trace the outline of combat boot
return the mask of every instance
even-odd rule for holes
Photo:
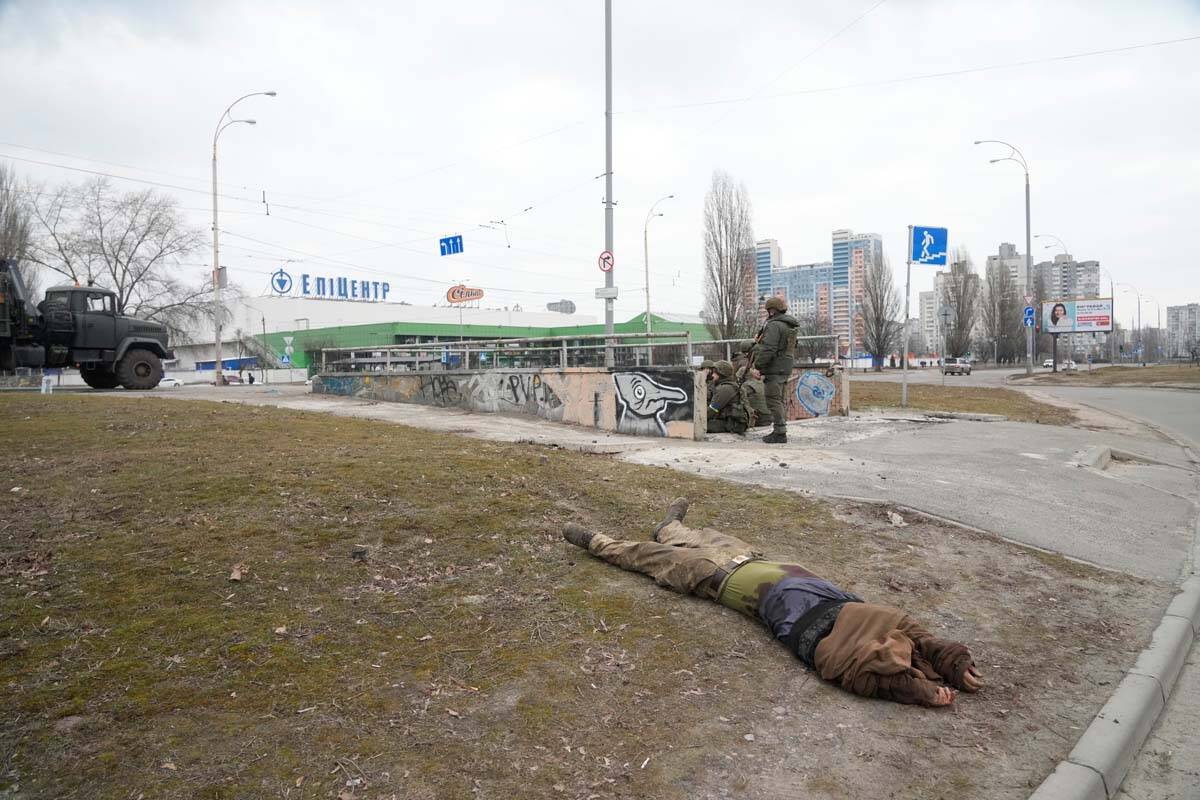
[[[594,532],[587,529],[580,525],[573,523],[569,523],[564,526],[562,534],[564,539],[572,544],[585,549],[589,548],[590,542],[594,536]]]
[[[785,431],[778,431],[776,430],[762,438],[762,442],[768,444],[778,444],[787,442],[787,436]]]
[[[689,507],[689,501],[685,498],[681,497],[675,499],[669,507],[665,518],[653,528],[652,538],[656,541],[659,541],[659,535],[662,529],[674,521],[682,521],[686,515]]]

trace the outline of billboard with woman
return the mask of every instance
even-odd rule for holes
[[[1043,303],[1042,333],[1084,333],[1109,332],[1113,329],[1112,298],[1096,298],[1098,299],[1049,301]]]

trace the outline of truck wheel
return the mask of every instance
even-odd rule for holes
[[[115,389],[119,384],[119,380],[115,373],[102,368],[94,368],[80,367],[80,374],[85,383],[90,387],[96,389]]]
[[[120,383],[124,388],[132,390],[145,390],[152,389],[158,385],[163,375],[161,363],[158,357],[149,350],[136,348],[128,350],[116,367],[116,375]]]

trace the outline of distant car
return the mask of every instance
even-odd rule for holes
[[[1043,361],[1042,367],[1050,369],[1054,367],[1054,362],[1053,358],[1048,358]]]
[[[1073,360],[1067,360],[1060,365],[1065,369],[1072,370],[1076,369],[1077,365]]]
[[[972,368],[969,359],[949,357],[944,360],[942,368],[943,375],[957,374],[970,376]]]
[[[163,377],[158,384],[160,388],[178,388],[184,385],[182,381],[172,377]]]

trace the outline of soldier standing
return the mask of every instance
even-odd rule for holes
[[[768,317],[757,337],[751,374],[753,378],[763,378],[766,403],[771,415],[773,431],[762,439],[763,443],[787,443],[786,406],[784,398],[785,388],[792,373],[799,322],[788,314],[786,302],[780,297],[772,296],[766,300],[765,307]]]

